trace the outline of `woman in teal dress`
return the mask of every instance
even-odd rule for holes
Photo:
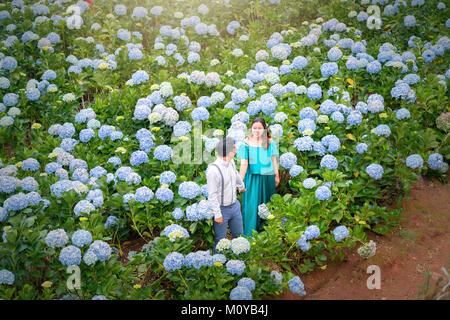
[[[278,152],[276,144],[272,139],[264,119],[258,117],[253,120],[251,126],[249,136],[239,148],[236,156],[241,159],[240,168],[240,175],[244,182],[246,190],[243,194],[242,203],[243,225],[245,236],[252,236],[252,230],[258,231],[261,223],[258,213],[258,206],[263,203],[267,203],[272,195],[276,192],[276,187],[279,183],[279,177],[277,160]]]

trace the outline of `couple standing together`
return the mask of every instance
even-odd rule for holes
[[[209,165],[206,173],[208,192],[208,200],[214,213],[214,222],[215,242],[213,250],[215,253],[215,248],[219,240],[226,237],[228,225],[234,238],[241,235],[252,236],[252,230],[259,230],[260,220],[258,213],[258,206],[263,203],[267,203],[275,192],[279,182],[278,166],[276,158],[279,154],[275,143],[272,139],[264,118],[255,118],[252,122],[249,135],[237,152],[234,143],[234,139],[229,137],[218,142],[216,149],[219,157]],[[242,208],[237,198],[236,187],[243,193]],[[240,161],[240,172],[237,172],[234,161],[236,153]]]

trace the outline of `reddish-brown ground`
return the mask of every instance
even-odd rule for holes
[[[450,184],[442,184],[437,179],[416,182],[411,186],[410,197],[402,200],[403,211],[401,224],[385,236],[378,236],[372,233],[368,233],[368,240],[373,240],[377,246],[376,255],[366,260],[360,257],[357,252],[359,245],[346,251],[346,257],[344,261],[334,261],[328,264],[325,270],[318,269],[310,273],[301,276],[307,293],[306,297],[300,297],[289,292],[285,292],[278,298],[283,299],[343,299],[362,299],[366,300],[377,299],[423,299],[423,295],[419,295],[427,279],[425,272],[430,272],[432,285],[443,274],[441,267],[450,268]],[[367,280],[373,273],[367,274],[367,268],[370,264],[380,266],[381,278],[381,289],[367,289]]]

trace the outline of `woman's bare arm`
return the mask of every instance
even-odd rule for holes
[[[244,181],[244,177],[245,177],[248,166],[248,159],[241,159],[240,168],[240,170],[239,174],[242,180],[243,181]]]
[[[272,156],[271,159],[272,159],[272,163],[275,175],[275,178],[276,186],[278,186],[280,180],[279,175],[278,166],[276,156]]]

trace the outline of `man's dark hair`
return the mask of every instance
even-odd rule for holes
[[[233,151],[234,145],[234,139],[230,137],[228,137],[219,141],[216,146],[216,150],[219,156],[224,157],[229,153]]]

